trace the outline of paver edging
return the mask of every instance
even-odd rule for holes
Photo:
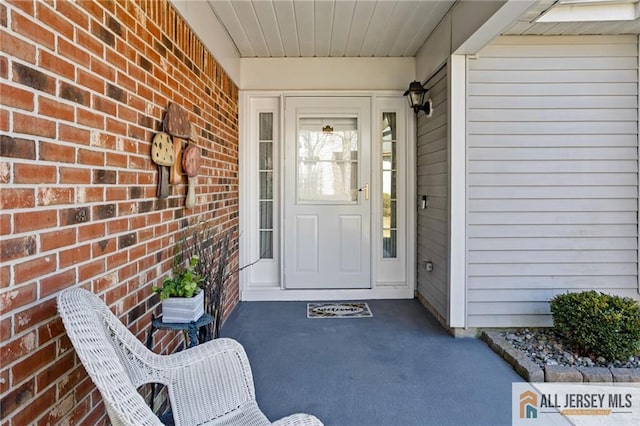
[[[633,368],[613,368],[598,367],[577,369],[569,366],[548,366],[544,369],[534,362],[525,354],[511,345],[502,335],[502,330],[482,330],[481,339],[486,342],[489,347],[511,365],[527,382],[583,382],[640,382],[640,370]]]

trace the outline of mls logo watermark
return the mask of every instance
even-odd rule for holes
[[[634,425],[640,425],[640,383],[512,383],[512,424],[516,426],[527,425],[531,426],[542,425],[565,425],[594,426],[609,425],[613,426]]]
[[[538,402],[538,394],[532,391],[528,390],[521,393],[520,396],[519,410],[520,410],[519,418],[522,419],[537,418]]]

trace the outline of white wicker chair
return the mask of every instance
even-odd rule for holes
[[[97,296],[83,289],[75,288],[62,291],[58,297],[58,309],[69,337],[83,365],[102,395],[109,417],[114,425],[163,425],[136,390],[139,386],[149,383],[160,383],[167,386],[175,425],[246,425],[255,426],[272,425],[256,404],[253,379],[247,356],[242,346],[232,339],[216,339],[171,355],[158,355],[147,349],[115,316]],[[295,414],[276,421],[274,425],[310,426],[323,425],[316,417],[304,414]]]

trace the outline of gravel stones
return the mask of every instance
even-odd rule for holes
[[[630,368],[640,369],[640,354],[625,360],[607,360],[601,356],[597,357],[581,356],[572,351],[568,342],[561,336],[551,329],[544,329],[536,330],[524,329],[515,331],[501,332],[502,336],[517,349],[525,353],[533,361],[541,367],[552,365],[568,366],[576,368],[585,367]]]

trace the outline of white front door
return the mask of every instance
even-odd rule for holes
[[[370,99],[354,97],[286,97],[285,102],[284,244],[284,283],[286,289],[344,289],[371,288],[370,209]]]

